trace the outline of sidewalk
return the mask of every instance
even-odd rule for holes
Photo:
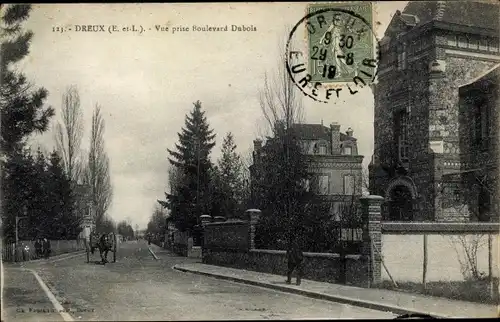
[[[180,271],[194,273],[278,290],[296,294],[378,310],[392,312],[398,315],[413,313],[427,314],[439,318],[448,318],[452,317],[463,318],[498,317],[497,307],[493,305],[488,305],[448,299],[380,289],[369,289],[307,280],[303,280],[300,286],[285,284],[286,277],[277,275],[197,263],[175,265],[174,268]]]
[[[5,282],[2,286],[2,321],[20,321],[27,322],[50,321],[64,321],[64,319],[56,308],[35,277],[31,272],[11,267],[4,267]]]

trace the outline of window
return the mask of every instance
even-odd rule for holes
[[[455,46],[455,48],[458,44],[458,40],[456,35],[448,35],[448,37],[447,42],[449,46]]]
[[[319,150],[319,154],[324,155],[326,155],[327,152],[325,151],[327,150],[325,145],[320,145]]]
[[[318,154],[319,152],[319,148],[318,144],[314,144],[313,152],[314,154]]]
[[[489,146],[489,119],[490,119],[488,106],[483,100],[477,103],[474,109],[473,122],[473,140],[476,146],[481,150],[486,150]]]
[[[402,70],[406,69],[406,63],[407,63],[406,59],[407,59],[406,47],[404,44],[402,47],[401,45],[398,51],[398,62],[397,67],[398,65],[398,70]]]
[[[344,147],[343,148],[343,154],[346,155],[352,155],[352,148],[350,146],[346,146]]]
[[[398,112],[395,119],[395,127],[394,132],[396,137],[396,141],[398,146],[398,154],[400,162],[407,162],[409,159],[409,147],[408,136],[409,116],[407,111],[405,110]]]
[[[344,195],[353,195],[354,193],[354,175],[344,175]]]
[[[489,42],[488,46],[489,50],[490,51],[494,52],[498,52],[499,48],[498,40],[492,39],[490,39]]]
[[[318,193],[321,195],[328,195],[329,193],[329,179],[328,175],[320,175],[318,178]]]
[[[478,49],[479,43],[479,42],[477,39],[473,39],[472,37],[468,39],[468,48],[473,49]]]
[[[479,49],[482,50],[487,51],[488,49],[488,40],[484,38],[483,38],[481,39],[480,40],[479,45]]]
[[[458,47],[463,48],[468,48],[468,39],[464,36],[458,36]]]

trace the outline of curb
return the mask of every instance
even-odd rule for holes
[[[148,245],[148,250],[155,260],[159,260],[159,256],[158,258],[157,256]]]
[[[196,274],[203,275],[225,280],[229,280],[235,282],[278,290],[284,292],[291,293],[313,298],[335,302],[381,311],[388,311],[397,315],[414,314],[423,314],[430,315],[435,318],[449,318],[451,317],[431,312],[424,312],[412,309],[375,302],[346,297],[338,295],[332,295],[320,293],[279,285],[270,284],[265,282],[261,282],[248,280],[242,278],[227,276],[219,274],[209,273],[198,271],[193,269],[183,268],[176,265],[172,267],[179,271]]]

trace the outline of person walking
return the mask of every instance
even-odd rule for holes
[[[49,258],[50,257],[51,249],[50,241],[46,238],[44,238],[43,242],[43,246],[45,258]]]
[[[292,279],[292,273],[296,270],[296,285],[301,285],[301,280],[303,273],[303,252],[302,252],[298,237],[294,235],[291,239],[288,246],[287,253],[288,268],[287,279],[286,283],[291,285]]]

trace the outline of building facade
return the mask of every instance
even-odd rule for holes
[[[499,164],[499,109],[499,91],[500,63],[491,70],[469,84],[463,86],[459,88],[460,104],[460,139],[461,159],[463,167],[462,172],[462,178],[470,212],[474,220],[481,221],[498,221],[500,212],[499,203],[499,182],[498,178]]]
[[[80,225],[81,229],[88,226],[91,230],[95,230],[95,219],[92,213],[91,199],[89,193],[89,186],[82,184],[77,184],[75,188],[76,190],[76,194],[77,201],[76,199],[77,208],[76,206],[77,215]]]
[[[340,130],[340,124],[332,123],[329,127],[319,124],[294,124],[291,129],[293,134],[298,140],[303,153],[306,157],[309,172],[313,174],[312,179],[305,183],[308,189],[313,189],[318,195],[320,200],[329,204],[331,215],[339,215],[341,204],[351,202],[354,197],[362,196],[362,166],[363,156],[358,154],[357,138],[353,137],[353,131],[349,128],[344,134]],[[262,140],[254,140],[253,164],[250,169],[252,178],[256,176],[256,167],[258,167],[264,146]]]
[[[461,189],[461,170],[463,166],[460,156],[459,131],[459,87],[478,77],[499,62],[499,6],[496,2],[476,1],[410,1],[402,12],[397,11],[389,25],[380,44],[381,53],[377,81],[373,87],[375,99],[374,124],[374,153],[370,167],[370,193],[384,196],[383,219],[397,221],[470,221],[470,214],[465,195]]]

